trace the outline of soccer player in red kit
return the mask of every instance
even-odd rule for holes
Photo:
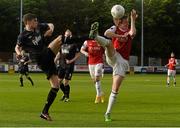
[[[98,44],[95,40],[86,40],[82,46],[81,49],[81,53],[85,55],[87,58],[88,56],[88,63],[90,75],[94,83],[95,83],[96,93],[95,103],[100,103],[100,102],[104,103],[104,94],[101,87],[101,77],[103,73],[103,62],[104,48]]]
[[[129,67],[128,61],[129,59],[131,48],[131,44],[132,40],[136,33],[135,23],[137,16],[137,15],[135,10],[132,10],[130,16],[131,22],[130,29],[129,27],[128,16],[119,17],[113,18],[114,23],[115,25],[113,26],[105,32],[105,36],[111,39],[112,40],[110,40],[98,35],[98,29],[99,25],[98,22],[93,23],[91,26],[91,30],[89,36],[91,38],[96,40],[101,46],[105,47],[105,51],[106,59],[107,63],[113,68],[113,78],[112,89],[111,93],[109,97],[109,100],[107,108],[105,115],[105,121],[111,121],[111,113],[112,107],[115,102],[120,86],[125,76],[125,74]]]
[[[175,87],[176,85],[176,69],[177,59],[176,61],[175,56],[173,52],[171,54],[171,58],[169,58],[168,62],[169,63],[164,66],[168,68],[167,77],[167,86],[171,85],[170,84],[170,77],[172,76],[173,77],[174,85]]]

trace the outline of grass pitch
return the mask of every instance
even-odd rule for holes
[[[106,110],[108,98],[110,93],[111,87],[111,81],[112,77],[111,74],[105,74],[102,82],[102,86],[104,91],[106,95],[106,100],[104,104],[94,104],[95,93],[95,89],[93,84],[90,78],[89,74],[81,74],[75,73],[72,79],[71,84],[71,89],[70,102],[67,103],[58,101],[62,97],[62,93],[60,90],[55,101],[50,109],[50,114],[54,120],[51,122],[43,121],[39,116],[45,102],[48,93],[50,88],[48,81],[45,78],[45,74],[30,74],[35,84],[33,88],[28,80],[24,80],[24,87],[19,87],[19,81],[18,74],[10,75],[3,72],[0,76],[0,126],[7,127],[9,126],[14,127],[115,127],[129,127],[137,126],[135,127],[172,126],[180,126],[180,75],[177,75],[177,86],[166,87],[166,75],[149,75],[145,74],[133,75],[127,75],[126,79],[124,80],[119,92],[116,104],[114,105],[112,113],[112,122],[104,122],[104,114]]]

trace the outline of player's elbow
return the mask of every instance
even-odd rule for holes
[[[17,44],[15,47],[15,52],[17,52],[21,49],[20,48]]]
[[[136,30],[131,30],[129,33],[130,36],[133,37],[136,35]]]
[[[54,29],[54,25],[52,23],[48,23],[49,28],[53,33]]]
[[[17,46],[17,44],[14,49],[16,52]]]
[[[82,49],[81,47],[80,51],[83,55],[85,51],[83,48]]]

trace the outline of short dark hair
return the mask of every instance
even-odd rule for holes
[[[38,17],[36,15],[31,13],[28,13],[23,16],[23,20],[24,24],[27,24],[27,21],[30,21]]]

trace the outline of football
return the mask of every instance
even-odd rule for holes
[[[113,17],[114,18],[120,18],[124,16],[125,10],[123,6],[121,5],[114,5],[111,10],[111,14]]]

